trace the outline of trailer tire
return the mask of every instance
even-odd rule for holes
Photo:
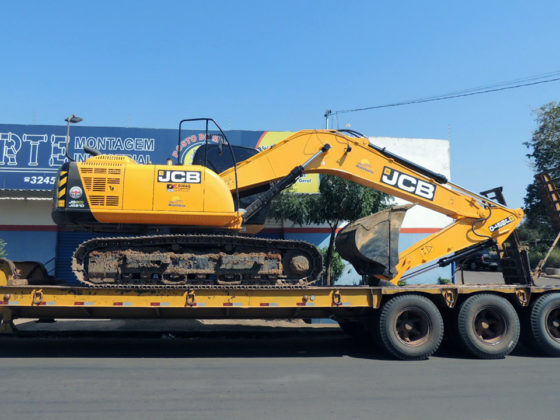
[[[491,294],[477,294],[464,301],[460,308],[458,316],[458,331],[460,340],[469,353],[481,359],[498,359],[503,358],[515,348],[518,342],[520,334],[520,322],[517,313],[509,301],[502,297]]]
[[[433,354],[439,347],[443,338],[444,326],[442,316],[435,304],[427,298],[419,295],[408,294],[394,297],[383,305],[378,321],[378,335],[386,350],[396,357],[402,360],[424,360]]]
[[[541,296],[532,305],[530,318],[532,335],[537,349],[543,353],[550,356],[560,356],[560,293],[553,293]]]

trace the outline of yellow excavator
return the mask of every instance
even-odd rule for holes
[[[198,149],[191,164],[168,160],[167,164],[139,164],[127,156],[101,154],[94,149],[84,148],[92,156],[83,162],[69,161],[60,168],[55,189],[53,219],[57,224],[80,229],[120,233],[115,237],[100,237],[86,241],[78,247],[73,256],[73,270],[80,282],[96,286],[147,287],[183,287],[187,285],[217,285],[302,286],[318,281],[322,265],[321,256],[313,245],[300,241],[266,239],[251,236],[262,229],[270,201],[305,173],[332,174],[447,215],[454,220],[451,224],[398,254],[398,236],[403,218],[410,205],[395,207],[350,223],[338,233],[336,244],[339,253],[372,283],[383,281],[397,284],[405,274],[416,273],[434,265],[444,266],[488,247],[497,247],[502,258],[506,282],[529,282],[530,276],[526,257],[514,233],[523,218],[523,210],[506,208],[499,190],[493,190],[494,198],[474,193],[450,182],[443,176],[373,144],[364,136],[352,130],[302,130],[262,152],[229,144],[225,134],[213,119],[184,119],[179,125],[179,148],[183,122],[200,121],[216,124],[215,135],[207,135],[207,142]]]

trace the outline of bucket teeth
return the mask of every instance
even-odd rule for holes
[[[335,243],[337,250],[342,257],[351,263],[360,275],[382,275],[389,279],[395,277],[398,260],[398,241],[401,225],[407,210],[414,206],[410,204],[390,208],[385,210],[357,220],[349,224],[338,233]]]

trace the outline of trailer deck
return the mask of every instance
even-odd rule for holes
[[[216,319],[333,318],[346,331],[359,338],[365,335],[374,338],[396,357],[410,360],[425,359],[436,351],[444,336],[454,339],[474,356],[482,358],[499,358],[509,354],[516,345],[521,334],[535,342],[546,354],[560,356],[560,285],[492,284],[466,284],[393,286],[389,284],[378,287],[364,286],[340,286],[334,287],[299,285],[243,285],[235,284],[213,285],[148,285],[140,287],[123,285],[81,286],[55,283],[41,264],[32,262],[17,262],[0,258],[0,335],[17,333],[13,320],[20,318],[32,318],[47,320],[67,318],[78,319],[122,319],[126,318],[163,319]]]
[[[2,316],[1,332],[8,332],[12,320],[18,318],[226,318],[322,318],[327,317],[344,318],[362,315],[380,308],[382,300],[399,294],[419,294],[429,297],[439,308],[454,308],[459,300],[474,293],[491,293],[504,296],[521,308],[527,307],[532,299],[545,293],[560,292],[560,286],[482,285],[423,285],[398,287],[365,287],[359,286],[290,288],[260,287],[238,287],[144,288],[129,288],[57,286],[0,286],[0,312]]]

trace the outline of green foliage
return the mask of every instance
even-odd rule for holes
[[[438,280],[438,284],[443,285],[451,284],[451,279],[439,277]]]
[[[554,239],[552,231],[541,229],[538,227],[531,227],[526,219],[517,230],[521,243],[529,247],[529,258],[531,267],[535,268],[539,262],[546,254]]]
[[[345,220],[352,221],[378,211],[386,207],[385,203],[387,195],[336,176],[324,175],[320,183],[319,194],[298,194],[288,191],[283,192],[280,196],[273,201],[269,215],[277,219],[288,219],[295,223],[300,225],[314,223],[327,223],[331,226],[336,225]]]
[[[345,265],[341,257],[336,250],[333,250],[332,256],[331,258],[330,265],[331,279],[333,284],[340,278],[344,270]],[[323,258],[323,273],[327,272],[326,258],[328,250],[328,247],[321,247],[320,251]]]
[[[555,248],[551,253],[544,266],[545,267],[551,267],[560,268],[560,249]],[[548,249],[540,249],[536,251],[531,250],[530,254],[530,259],[531,267],[535,268],[540,261],[544,258]]]
[[[7,252],[5,248],[7,244],[6,243],[4,240],[0,239],[0,258],[6,258],[7,256]]]
[[[314,204],[313,201],[316,200],[316,196],[305,194],[298,194],[287,191],[285,191],[272,201],[268,215],[279,220],[287,219],[301,226],[306,223],[310,219],[308,214]]]
[[[341,221],[346,220],[352,221],[371,214],[384,208],[385,194],[335,176],[327,175],[322,178],[319,189],[320,193],[319,198],[309,214],[309,221],[312,223],[322,223],[337,224]]]
[[[549,215],[542,200],[540,191],[535,180],[533,183],[527,186],[526,191],[527,191],[525,199],[525,211],[526,217],[524,221],[525,229],[532,234],[532,238],[536,238],[547,239],[551,236],[553,236],[553,230]]]
[[[313,223],[318,224],[327,223],[331,231],[328,248],[325,256],[326,264],[326,283],[329,285],[333,284],[332,268],[330,264],[334,249],[334,238],[339,224],[344,221],[352,221],[379,211],[386,207],[388,195],[335,176],[327,175],[321,177],[319,194],[296,194],[286,190],[276,199],[272,203],[269,215],[277,219],[288,219],[295,223],[300,225]]]
[[[536,118],[537,128],[534,132],[530,141],[523,143],[530,150],[526,156],[530,158],[535,174],[546,172],[557,177],[560,164],[560,103],[552,102],[544,105],[536,111]],[[524,245],[528,245],[530,249],[529,256],[531,265],[533,269],[545,255],[553,241],[556,234],[549,215],[544,205],[538,185],[535,180],[526,188],[525,205],[525,219],[523,223],[518,229],[520,239]],[[557,259],[560,254],[559,250],[554,250],[549,258],[547,265],[560,264]]]
[[[551,253],[545,265],[545,267],[551,267],[560,268],[560,249],[556,248]]]
[[[537,172],[547,171],[551,169],[557,168],[560,161],[560,103],[552,102],[543,106],[536,111],[538,127],[533,134],[532,138],[529,142],[523,143],[531,150],[528,155],[533,161]]]
[[[545,171],[550,172],[554,175],[558,171],[560,162],[560,104],[552,102],[543,106],[535,112],[537,116],[536,121],[538,125],[530,141],[523,143],[529,150],[528,156],[531,160],[536,174]],[[525,223],[527,231],[531,233],[533,239],[548,239],[554,236],[552,225],[549,217],[543,204],[537,184],[534,182],[527,187],[527,193],[525,199],[525,208],[526,218]]]

